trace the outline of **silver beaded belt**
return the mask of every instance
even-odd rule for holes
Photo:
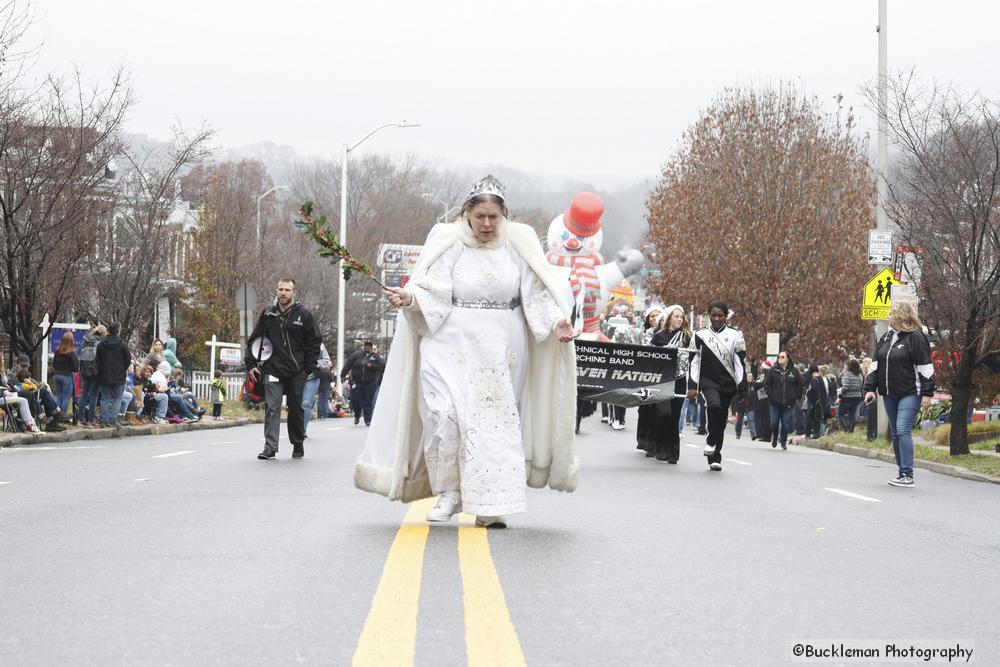
[[[452,304],[457,307],[461,308],[480,309],[507,310],[512,310],[522,305],[520,295],[508,300],[466,299],[452,298]]]

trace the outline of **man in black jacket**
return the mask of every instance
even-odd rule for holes
[[[97,379],[100,399],[100,421],[102,426],[113,426],[118,424],[118,417],[120,413],[121,401],[125,388],[127,372],[131,362],[131,355],[126,344],[120,336],[121,324],[113,321],[108,327],[108,335],[101,339],[96,348],[98,371]],[[118,425],[128,426],[124,421]]]
[[[342,382],[346,380],[349,375],[351,379],[351,393],[352,399],[357,398],[356,404],[360,409],[361,415],[355,412],[355,424],[359,423],[359,416],[363,415],[366,426],[370,426],[374,407],[375,399],[385,367],[385,361],[375,351],[372,341],[365,341],[361,350],[355,351],[346,361],[340,374]]]
[[[265,338],[270,342],[271,354],[267,359],[256,359],[250,344],[244,360],[252,380],[264,382],[265,391],[265,446],[258,459],[273,460],[278,450],[282,397],[287,396],[287,434],[293,448],[292,458],[302,458],[304,454],[303,442],[305,437],[303,401],[303,390],[306,379],[316,368],[320,353],[321,336],[312,314],[295,299],[297,291],[294,279],[284,278],[278,281],[275,301],[261,314],[249,339],[252,344],[255,339]]]

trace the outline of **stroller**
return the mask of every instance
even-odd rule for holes
[[[258,382],[256,383],[247,378],[241,387],[240,395],[240,399],[245,409],[250,410],[259,410],[264,402],[264,388],[263,383]]]

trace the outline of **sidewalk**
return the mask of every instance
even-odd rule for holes
[[[38,435],[6,433],[0,434],[0,448],[4,447],[71,442],[83,440],[129,437],[168,434],[186,431],[207,430],[240,426],[255,423],[252,419],[245,417],[237,417],[219,421],[204,419],[196,422],[177,424],[145,424],[138,426],[94,428],[74,428],[54,433],[42,433]]]

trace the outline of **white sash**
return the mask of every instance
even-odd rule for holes
[[[696,333],[709,348],[730,374],[735,382],[739,383],[734,363],[733,355],[724,342],[711,328],[707,328],[696,331]]]

